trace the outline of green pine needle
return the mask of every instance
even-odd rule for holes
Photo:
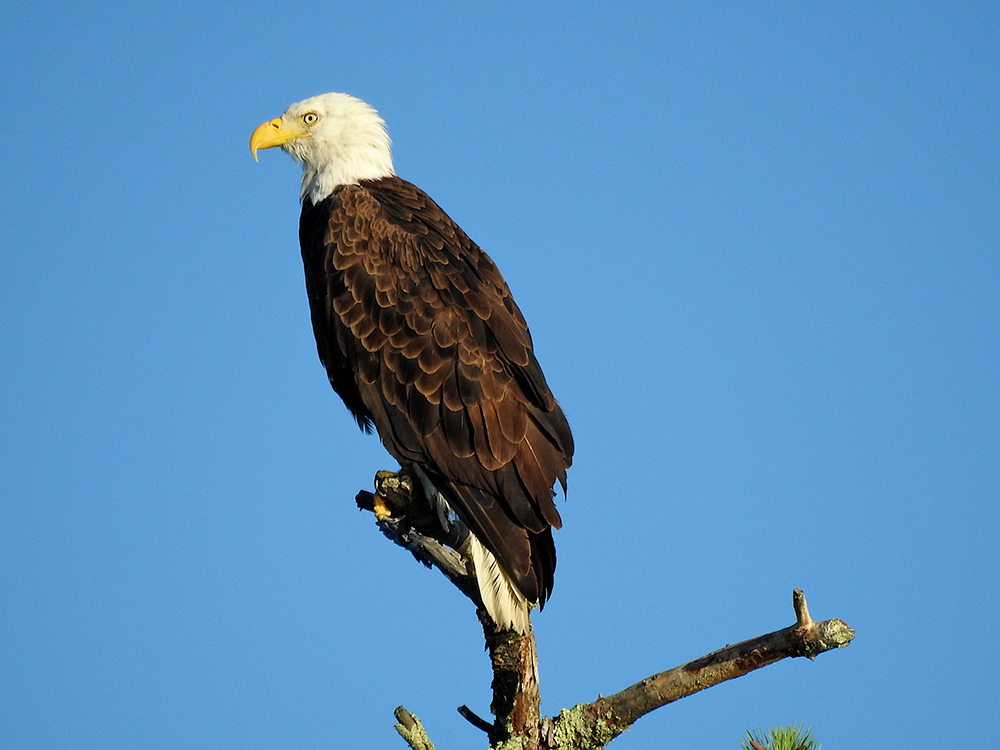
[[[811,728],[807,730],[801,724],[797,727],[790,725],[776,728],[766,732],[760,728],[755,732],[747,729],[747,737],[741,745],[744,750],[760,750],[750,743],[754,743],[767,750],[820,750],[821,745],[811,733]]]

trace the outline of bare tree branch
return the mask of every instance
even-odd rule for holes
[[[738,677],[787,657],[807,657],[811,659],[824,651],[848,645],[855,634],[840,618],[817,623],[810,619],[803,592],[797,588],[792,596],[797,618],[796,625],[724,648],[681,666],[651,676],[618,693],[574,708],[569,716],[555,718],[555,732],[562,748],[574,733],[579,744],[567,745],[573,747],[590,747],[586,743],[598,738],[605,744],[632,725],[637,719],[655,709],[725,681]],[[581,735],[581,727],[587,731],[587,736]]]
[[[396,730],[413,750],[435,750],[434,746],[429,739],[419,719],[400,705],[393,713],[399,722],[395,724]]]
[[[466,705],[458,706],[458,712],[468,721],[474,726],[487,734],[492,731],[492,726],[486,721],[473,712]]]
[[[445,538],[433,511],[404,467],[400,473],[380,472],[376,478],[376,494],[361,491],[357,498],[358,507],[374,511],[377,506],[390,514],[377,522],[381,531],[395,543],[409,550],[423,564],[437,568],[476,604],[493,670],[492,727],[464,706],[458,710],[478,728],[488,731],[491,747],[507,746],[509,739],[523,750],[584,750],[603,747],[647,713],[692,694],[789,657],[814,657],[828,650],[849,645],[855,632],[840,618],[820,622],[812,621],[802,589],[793,591],[794,625],[714,652],[683,665],[655,674],[613,695],[567,709],[554,718],[541,718],[536,645],[531,627],[526,634],[498,630],[482,606],[470,561],[463,553],[466,539],[459,537]],[[418,719],[401,707],[396,711],[397,729],[414,750],[434,750]]]

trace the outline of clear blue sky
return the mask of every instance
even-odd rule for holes
[[[545,712],[551,714],[728,644],[792,624],[791,589],[804,587],[815,618],[842,617],[858,631],[854,645],[813,661],[789,660],[655,712],[614,743],[614,748],[737,748],[745,728],[805,721],[828,749],[900,747],[916,750],[989,745],[1000,733],[991,630],[998,617],[1000,456],[1000,4],[907,2],[507,4],[486,10],[447,3],[7,4],[0,36],[5,124],[0,217],[0,748],[405,748],[392,729],[392,709],[402,703],[424,720],[439,749],[484,746],[484,738],[454,711],[461,703],[488,714],[490,673],[472,607],[442,580],[384,541],[352,499],[389,460],[376,439],[364,437],[326,383],[312,341],[297,244],[298,168],[278,151],[252,161],[246,144],[254,127],[307,95],[342,90],[370,101],[388,120],[398,173],[425,188],[497,260],[532,327],[539,358],[577,436],[553,599],[536,621]]]

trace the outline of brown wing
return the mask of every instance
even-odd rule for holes
[[[316,206],[304,203],[300,232],[313,323],[319,353],[333,385],[362,427],[375,426],[386,448],[399,461],[419,464],[447,497],[452,507],[501,563],[528,599],[544,601],[551,590],[555,559],[550,527],[562,525],[553,500],[556,479],[564,487],[573,451],[572,435],[535,359],[528,328],[495,264],[424,192],[397,177],[343,187]]]

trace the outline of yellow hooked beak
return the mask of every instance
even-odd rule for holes
[[[293,139],[312,136],[310,132],[296,127],[296,123],[286,123],[279,117],[259,125],[254,131],[250,140],[250,150],[256,162],[257,158],[257,151],[279,146]]]

